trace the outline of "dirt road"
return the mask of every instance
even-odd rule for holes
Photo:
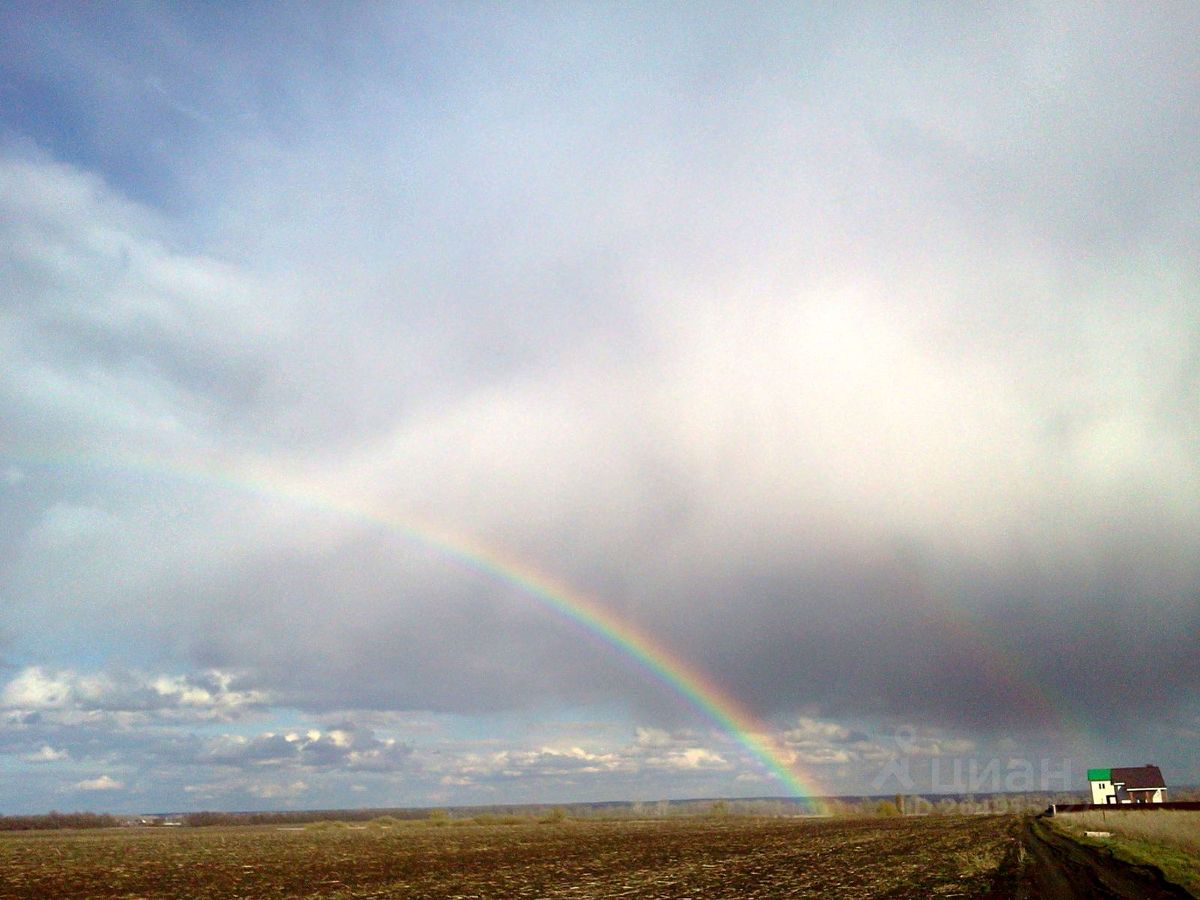
[[[1058,833],[1038,817],[1026,822],[1022,835],[1025,857],[1022,879],[1016,896],[1022,900],[1072,900],[1076,898],[1118,898],[1124,900],[1162,900],[1169,898],[1191,898],[1190,893],[1166,881],[1158,869],[1150,866],[1136,866],[1114,859],[1111,854],[1100,849],[1081,845]]]

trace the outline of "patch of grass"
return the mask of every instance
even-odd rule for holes
[[[477,825],[485,826],[502,825],[514,825],[527,824],[532,820],[527,817],[512,815],[482,814],[473,817],[469,820],[465,820]]]
[[[1003,860],[1006,849],[1003,845],[990,845],[984,848],[957,851],[952,854],[954,866],[962,877],[970,877],[982,874],[995,872],[1000,866]]]
[[[330,830],[347,829],[351,826],[347,822],[340,820],[319,820],[304,824],[304,829],[317,831]]]
[[[389,828],[398,827],[404,824],[398,819],[389,815],[385,815],[374,818],[368,821],[368,826],[375,828]]]

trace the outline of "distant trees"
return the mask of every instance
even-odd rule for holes
[[[385,815],[398,820],[408,820],[426,818],[430,811],[401,809],[384,810],[374,809],[353,809],[349,810],[310,810],[255,812],[229,812],[205,811],[188,813],[181,817],[184,825],[193,827],[239,825],[269,825],[296,826],[318,821],[339,820],[350,822],[367,822]],[[449,816],[443,809],[442,815]]]
[[[122,820],[114,815],[85,812],[61,813],[56,810],[43,815],[34,815],[0,816],[0,831],[25,830],[85,829],[117,827],[122,824]]]
[[[924,797],[919,795],[905,797],[905,810],[906,814],[917,815],[928,815],[932,813],[933,809],[933,803]]]
[[[226,825],[276,825],[293,826],[328,820],[376,824],[380,827],[407,822],[437,826],[479,824],[561,823],[569,820],[704,816],[725,817],[734,816],[767,817],[812,814],[812,806],[802,801],[774,798],[645,802],[641,801],[573,804],[560,807],[526,805],[425,809],[300,810],[264,812],[192,812],[181,816],[182,824],[192,827]],[[821,801],[818,811],[841,817],[997,814],[1042,810],[1052,802],[1075,802],[1076,797],[1034,793],[927,797],[915,794],[890,797],[833,798]],[[127,824],[162,824],[156,820],[148,821],[106,814],[53,811],[43,815],[0,816],[0,831],[109,828]],[[1200,789],[1175,789],[1173,800],[1200,799]]]

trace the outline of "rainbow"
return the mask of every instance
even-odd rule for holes
[[[590,597],[516,559],[505,556],[470,539],[427,526],[416,528],[410,524],[369,516],[371,520],[399,532],[476,571],[513,586],[559,614],[579,624],[640,665],[646,671],[691,704],[743,746],[794,795],[817,803],[817,787],[814,779],[802,777],[796,769],[791,755],[760,721],[701,672],[635,624],[618,618]]]
[[[475,539],[414,518],[389,516],[294,481],[288,482],[268,468],[259,468],[257,474],[243,474],[226,467],[165,463],[147,458],[99,459],[57,455],[34,457],[0,453],[12,465],[46,468],[101,469],[144,473],[209,487],[218,486],[360,521],[388,530],[488,578],[512,586],[545,607],[598,637],[684,700],[744,748],[792,795],[803,800],[812,812],[823,813],[829,811],[820,796],[827,794],[816,779],[796,768],[795,755],[773,734],[773,730],[703,673],[636,624],[619,618],[593,598],[523,561]]]

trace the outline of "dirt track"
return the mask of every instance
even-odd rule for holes
[[[1163,898],[1191,898],[1190,893],[1166,881],[1159,869],[1149,866],[1136,866],[1114,859],[1110,853],[1077,843],[1051,829],[1044,821],[1034,818],[1026,822],[1022,836],[1026,856],[1021,881],[1016,896],[1022,900],[1074,900],[1078,898],[1116,898],[1134,900],[1159,900]]]

